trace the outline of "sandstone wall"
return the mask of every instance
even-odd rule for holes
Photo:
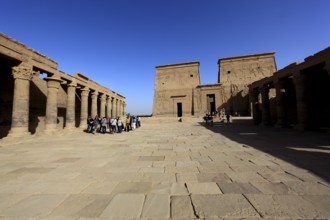
[[[224,108],[233,115],[250,115],[250,110],[248,92],[249,90],[247,86],[253,82],[262,78],[270,76],[277,70],[274,55],[274,53],[264,53],[262,54],[258,54],[243,56],[234,57],[219,59],[218,63],[219,65],[219,69],[218,82],[222,85],[222,89],[221,94],[223,101],[221,108]]]
[[[195,96],[195,89],[200,83],[199,66],[199,62],[193,62],[187,63],[161,66],[156,67],[155,89],[153,111],[153,116],[176,117],[177,115],[177,103],[182,103],[182,116],[191,116],[194,112],[194,104],[197,99]]]

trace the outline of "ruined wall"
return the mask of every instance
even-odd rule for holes
[[[218,82],[222,84],[222,88],[221,95],[224,103],[221,107],[225,108],[227,112],[228,111],[233,115],[250,115],[249,99],[248,94],[248,85],[255,81],[265,77],[273,75],[274,72],[276,72],[276,65],[274,55],[274,53],[265,53],[261,54],[258,54],[243,56],[234,57],[219,59],[218,63],[219,65],[219,69]]]
[[[189,116],[194,115],[195,108],[194,106],[196,101],[195,89],[200,83],[199,62],[192,62],[186,63],[160,66],[156,66],[155,89],[153,111],[153,116],[162,116],[173,117],[177,116],[177,103],[182,103],[182,116]]]

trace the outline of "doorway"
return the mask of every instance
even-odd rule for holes
[[[177,117],[182,117],[182,103],[177,103]]]
[[[207,111],[210,113],[214,113],[216,111],[215,98],[215,94],[208,94],[207,97]]]

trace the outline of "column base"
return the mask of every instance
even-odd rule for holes
[[[11,127],[11,129],[10,129],[8,134],[7,137],[20,137],[31,136],[31,134],[32,133],[28,132],[28,128],[26,127]]]
[[[62,130],[65,132],[81,132],[81,131],[80,127],[66,127]]]
[[[31,133],[29,132],[25,132],[27,131],[23,132],[17,132],[9,131],[8,135],[5,137],[14,138],[29,137],[31,136]]]

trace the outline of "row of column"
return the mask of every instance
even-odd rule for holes
[[[18,66],[12,68],[12,73],[14,80],[14,94],[13,98],[12,121],[11,128],[8,136],[18,136],[30,134],[28,130],[29,124],[29,112],[30,82],[33,76],[32,66],[25,63],[23,63]],[[58,78],[48,77],[44,79],[47,81],[47,97],[45,123],[45,133],[57,131],[58,105],[58,91],[62,80]],[[124,115],[126,111],[126,104],[124,101],[108,96],[105,94],[100,94],[100,116],[113,117],[120,115]],[[66,129],[75,128],[75,103],[76,83],[72,82],[68,84],[67,93],[66,124]],[[85,128],[88,115],[88,97],[90,92],[89,88],[83,88],[81,91],[81,114],[80,127]],[[91,92],[91,113],[93,117],[97,114],[97,105],[98,91]]]
[[[253,119],[255,124],[260,124],[260,118],[263,125],[270,125],[271,123],[270,111],[269,94],[270,85],[264,85],[256,89],[250,91],[253,107]],[[303,129],[307,127],[308,123],[308,109],[306,94],[306,75],[298,73],[293,74],[293,83],[295,87],[296,94],[297,114],[297,118],[298,122],[297,127],[299,129]],[[273,82],[276,92],[276,109],[277,119],[276,126],[282,127],[286,126],[285,96],[286,90],[285,92],[284,82],[278,79]],[[261,116],[260,114],[258,97],[260,93],[262,101],[261,107]]]
[[[124,101],[108,96],[105,94],[101,94],[100,97],[100,115],[101,117],[105,116],[109,118],[110,117],[115,117],[124,115],[126,111],[126,104]],[[85,127],[88,116],[88,99],[90,91],[88,88],[85,88],[81,90],[81,115],[80,122],[81,122],[79,127]],[[100,94],[96,91],[95,91],[91,93],[91,116],[93,117],[97,115],[98,115],[98,108],[97,102],[99,95]]]

